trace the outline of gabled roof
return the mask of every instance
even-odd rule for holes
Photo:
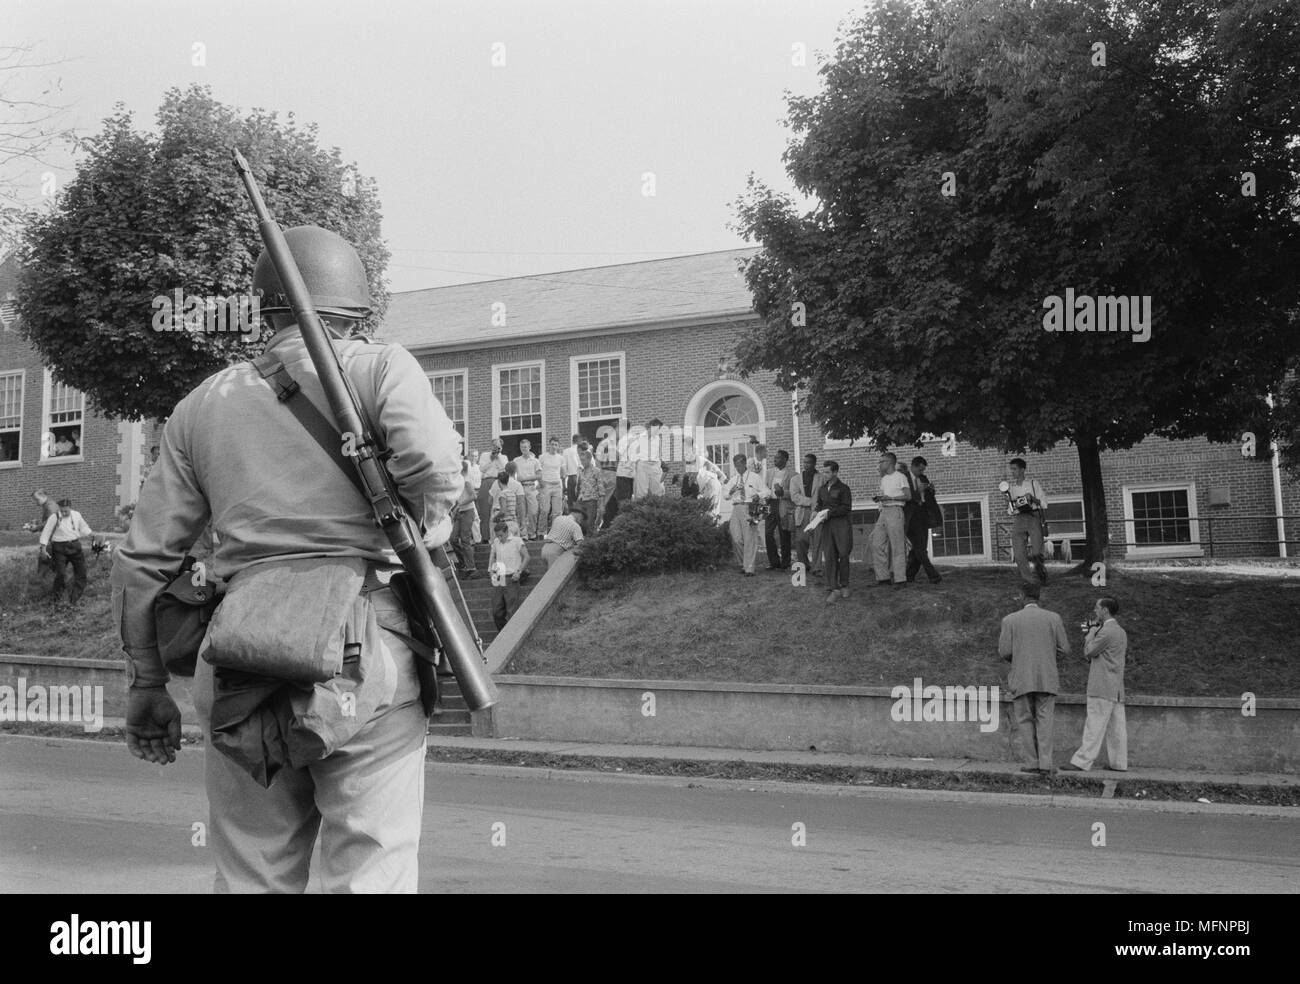
[[[739,261],[758,252],[756,247],[729,250],[392,294],[379,337],[412,349],[472,346],[579,331],[741,316],[752,312],[752,297],[739,270]]]

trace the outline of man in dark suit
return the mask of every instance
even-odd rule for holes
[[[765,548],[768,560],[768,570],[789,570],[791,558],[791,529],[794,503],[786,498],[787,482],[793,470],[789,468],[789,454],[784,450],[778,450],[775,456],[775,470],[770,470],[768,487],[774,495],[766,501],[769,509],[765,524]]]
[[[1070,644],[1059,614],[1039,608],[1040,584],[1026,581],[1021,586],[1024,608],[1002,619],[998,653],[1012,664],[1008,682],[1008,690],[1013,699],[1013,717],[1021,745],[1022,771],[1047,775],[1054,771],[1053,754],[1054,701],[1059,689],[1057,657],[1070,654]]]
[[[839,479],[839,464],[833,460],[825,463],[825,482],[818,491],[816,511],[827,510],[828,516],[823,523],[824,567],[828,593],[826,603],[834,603],[849,596],[848,584],[850,556],[853,548],[852,495],[847,485]]]

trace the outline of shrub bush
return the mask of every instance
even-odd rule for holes
[[[704,503],[697,499],[652,496],[622,503],[618,515],[608,529],[584,541],[577,550],[577,574],[588,587],[602,588],[632,576],[713,569],[727,554],[729,543],[724,528],[715,525]]]

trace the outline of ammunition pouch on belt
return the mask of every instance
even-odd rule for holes
[[[169,673],[190,677],[194,675],[198,654],[209,624],[222,598],[220,581],[195,566],[195,558],[187,555],[183,560],[179,574],[159,593],[154,602],[154,617],[158,651]]]

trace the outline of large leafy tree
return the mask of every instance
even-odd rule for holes
[[[249,160],[271,212],[283,227],[312,223],[335,231],[355,245],[366,268],[377,313],[387,305],[383,276],[389,255],[380,238],[380,213],[375,185],[342,161],[339,150],[318,147],[315,125],[304,127],[257,109],[245,115],[215,101],[204,87],[168,91],[158,112],[156,132],[137,132],[130,113],[120,108],[86,144],[88,156],[51,211],[30,223],[24,235],[18,305],[22,329],[60,380],[87,393],[99,412],[115,417],[165,416],[199,380],[222,366],[255,354],[258,334],[154,331],[155,297],[171,297],[176,289],[197,297],[225,297],[249,293],[254,263],[262,248],[253,214],[231,163],[230,147],[239,147]]]
[[[1268,434],[1267,394],[1277,387],[1300,338],[1290,319],[1300,288],[1300,240],[1296,194],[1300,163],[1300,16],[1295,5],[1267,0],[1180,0],[1007,3],[1003,0],[886,0],[843,29],[816,95],[790,99],[787,168],[797,187],[816,203],[806,214],[754,179],[738,204],[737,228],[763,246],[745,269],[763,323],[738,346],[743,369],[775,369],[785,387],[803,386],[809,410],[835,436],[871,435],[885,446],[951,430],[981,448],[1043,451],[1064,440],[1077,445],[1089,532],[1088,562],[1104,558],[1109,539],[1099,452],[1129,447],[1149,435],[1235,440],[1245,431]],[[1086,295],[1150,296],[1153,326],[1146,343],[1129,334],[1052,333],[1044,330],[1044,300],[1069,288]]]

